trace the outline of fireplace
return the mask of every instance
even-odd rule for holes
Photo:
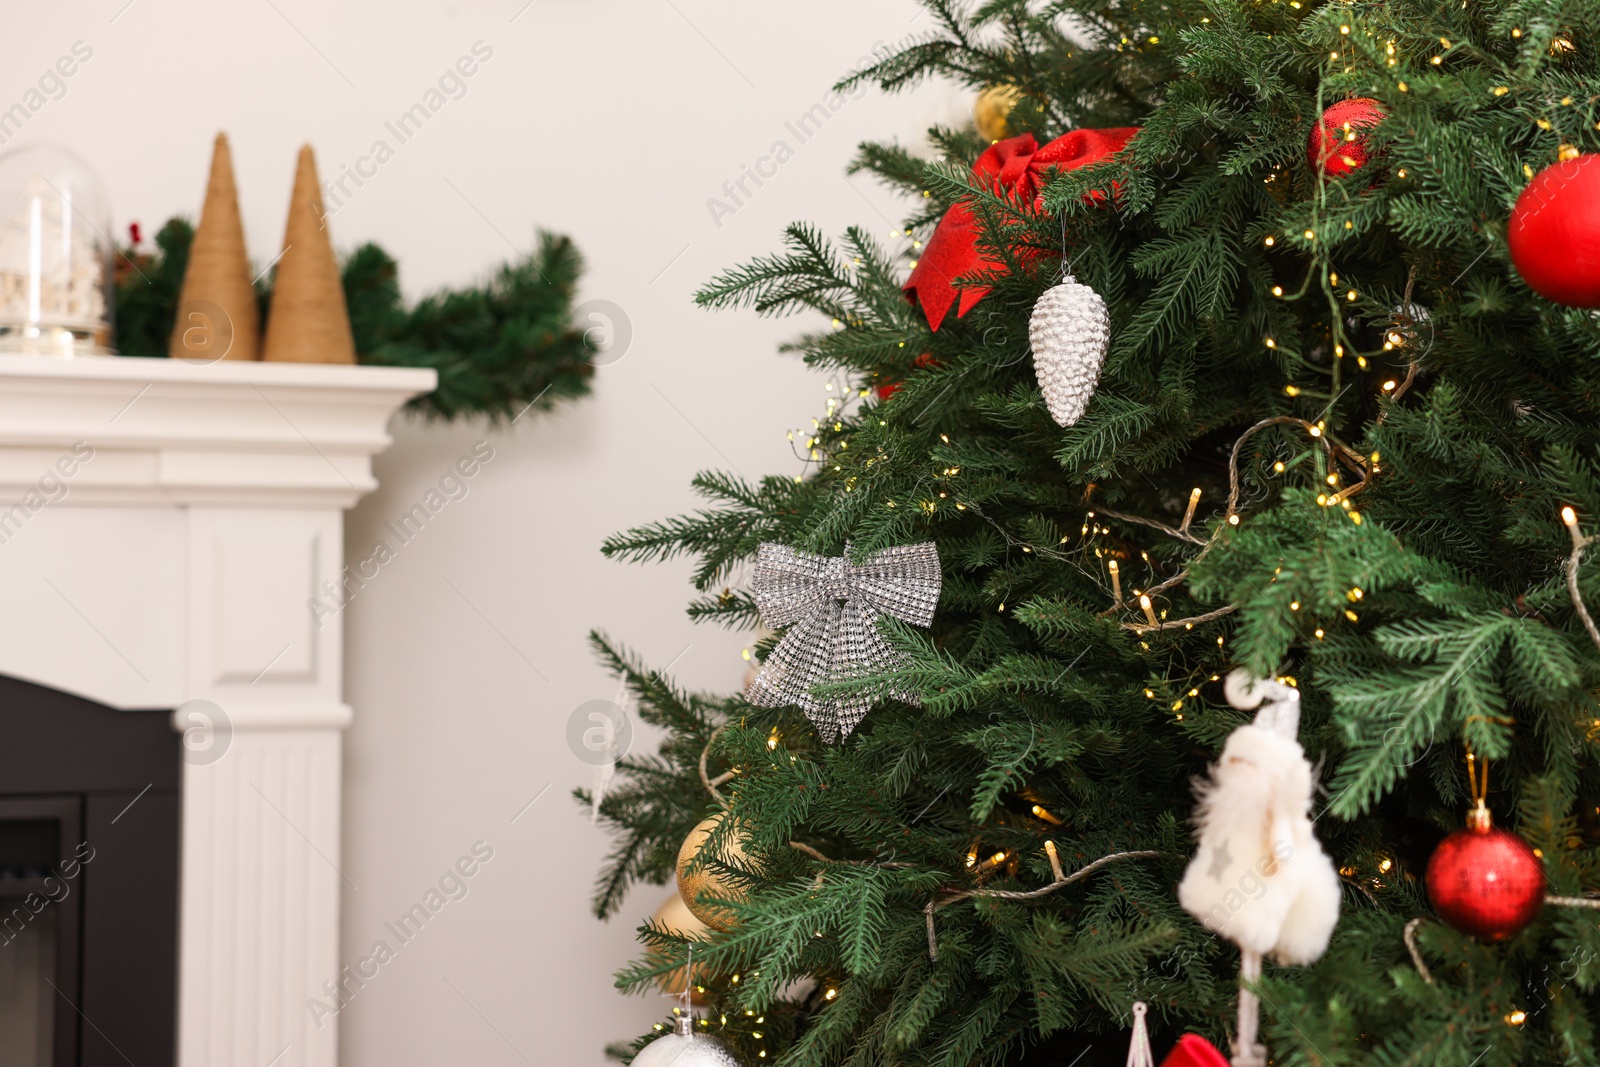
[[[175,1042],[181,741],[163,712],[124,712],[47,688],[0,676],[0,840],[0,1048],[7,1050],[0,1060],[16,1067],[108,1067],[119,1063],[171,1064]]]
[[[81,894],[71,894],[72,884],[82,868],[68,855],[81,831],[81,801],[76,796],[0,800],[0,1041],[7,1047],[9,1059],[20,1067],[71,1067],[78,1063],[79,1030],[72,1007],[82,1000],[77,947],[81,937]]]
[[[336,1067],[338,1020],[316,1021],[305,1005],[340,968],[342,731],[356,712],[342,701],[342,618],[313,610],[344,571],[343,511],[375,486],[370,458],[388,445],[387,421],[408,398],[434,387],[433,371],[396,368],[119,358],[0,357],[0,638],[0,1067]]]

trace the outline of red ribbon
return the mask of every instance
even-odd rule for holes
[[[1042,211],[1039,190],[1051,169],[1073,170],[1105,160],[1124,148],[1140,128],[1077,129],[1040,147],[1031,133],[993,143],[973,164],[973,176],[988,178],[995,193]],[[909,299],[920,303],[931,329],[937,331],[952,305],[959,301],[957,317],[963,316],[990,291],[987,286],[955,289],[953,283],[964,276],[1003,268],[1003,261],[978,250],[978,224],[968,203],[960,202],[951,207],[936,228],[903,289]],[[1085,198],[1097,202],[1107,199],[1104,192],[1093,191]]]

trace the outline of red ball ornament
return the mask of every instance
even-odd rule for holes
[[[1206,1039],[1193,1033],[1183,1035],[1162,1062],[1162,1067],[1229,1067],[1229,1060]]]
[[[1353,98],[1336,103],[1325,110],[1320,121],[1311,131],[1308,146],[1308,156],[1311,166],[1331,178],[1343,177],[1356,171],[1367,163],[1369,155],[1365,139],[1355,134],[1361,129],[1375,125],[1386,116],[1380,103],[1370,98]]]
[[[1516,834],[1491,827],[1486,808],[1472,811],[1468,828],[1449,835],[1431,855],[1426,874],[1427,893],[1437,915],[1451,927],[1492,943],[1521,932],[1536,916],[1544,903],[1545,877],[1541,863],[1527,843]]]
[[[1555,302],[1578,308],[1600,308],[1600,154],[1590,153],[1550,165],[1540,172],[1521,193],[1512,212],[1507,236],[1512,259],[1520,275],[1534,291]]]

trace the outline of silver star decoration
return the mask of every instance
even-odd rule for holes
[[[875,623],[882,613],[923,628],[931,625],[943,580],[934,542],[882,549],[858,564],[851,563],[848,543],[842,557],[823,557],[767,541],[759,547],[753,583],[754,598],[767,628],[790,627],[770,654],[745,696],[752,705],[766,707],[798,705],[815,725],[824,742],[847,737],[864,717],[875,696],[888,696],[919,706],[919,696],[899,689],[820,699],[811,694],[814,686],[894,671],[903,663],[899,654],[884,640]]]

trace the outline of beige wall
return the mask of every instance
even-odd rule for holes
[[[630,318],[634,337],[625,357],[600,371],[592,399],[508,429],[395,422],[396,445],[377,463],[383,485],[347,522],[347,558],[353,562],[460,457],[485,440],[495,457],[353,602],[345,617],[349,657],[345,865],[344,957],[352,963],[475,842],[488,841],[495,855],[341,1015],[343,1062],[349,1067],[600,1062],[603,1043],[639,1032],[664,1005],[616,995],[609,976],[633,952],[632,928],[664,898],[654,887],[635,894],[626,917],[602,926],[587,913],[588,892],[607,842],[567,795],[592,773],[567,750],[564,724],[576,705],[614,692],[585,649],[584,631],[599,624],[693,686],[729,689],[740,679],[743,636],[687,623],[687,565],[636,567],[604,562],[596,550],[604,534],[692,507],[686,482],[701,467],[797,473],[784,432],[822,409],[821,381],[773,349],[803,324],[697,311],[689,295],[717,269],[774,249],[783,223],[808,218],[834,233],[855,222],[886,238],[899,208],[867,179],[842,175],[858,140],[895,135],[914,141],[929,121],[961,121],[965,96],[936,86],[889,101],[872,92],[838,106],[803,145],[785,125],[828,98],[828,85],[874,47],[930,28],[909,0],[811,0],[777,5],[731,0],[552,0],[443,3],[305,0],[75,0],[8,7],[0,47],[0,111],[11,106],[79,39],[94,52],[10,142],[61,141],[96,165],[111,190],[119,230],[135,218],[151,233],[170,214],[197,210],[213,131],[230,132],[252,254],[262,266],[278,251],[296,146],[309,139],[328,178],[385,139],[395,151],[332,217],[340,247],[375,238],[400,259],[408,293],[464,282],[527,245],[538,224],[572,234],[590,260],[582,297],[614,301]],[[493,53],[404,145],[385,129],[480,40]],[[705,202],[784,140],[795,151],[735,213],[715,221]]]

